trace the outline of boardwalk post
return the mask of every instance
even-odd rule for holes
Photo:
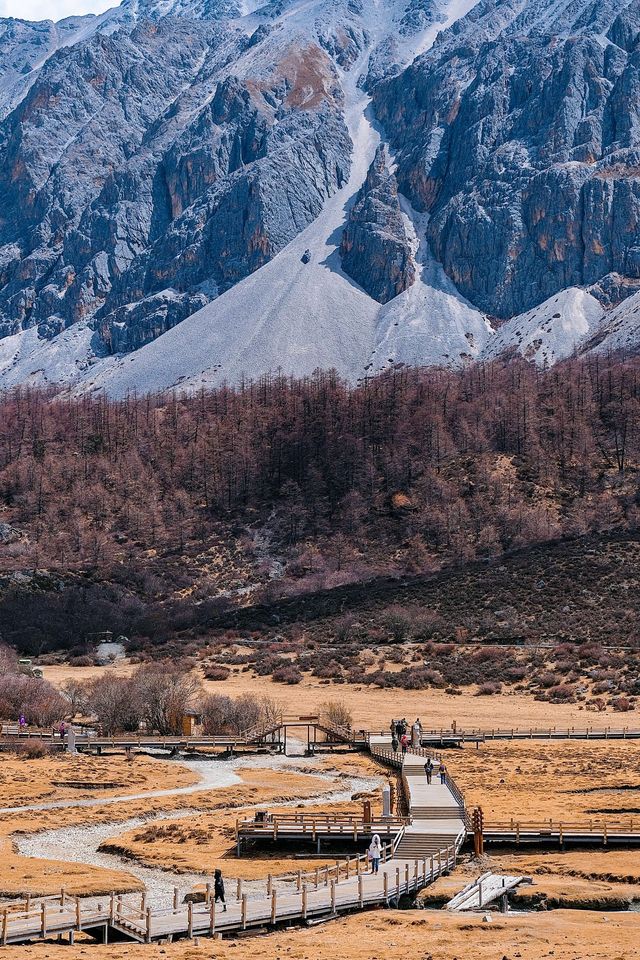
[[[81,907],[80,900],[76,898],[75,915],[75,920],[78,931],[81,931]]]
[[[61,907],[65,907],[66,895],[65,888],[63,887],[61,888],[61,892],[60,899]]]
[[[346,877],[347,881],[349,879],[350,871],[350,858],[348,855],[346,858]]]
[[[319,867],[316,866],[315,871],[315,886],[316,890],[318,889],[319,885]]]
[[[273,880],[272,875],[270,872],[267,877],[267,896],[270,896],[273,888]]]
[[[147,943],[151,943],[151,908],[147,906],[146,912],[145,939]]]
[[[1,942],[2,946],[6,946],[7,940],[8,911],[6,907],[3,912],[2,919],[2,931]]]
[[[112,892],[110,896],[110,908],[109,913],[110,919],[112,922],[115,918],[115,893]]]
[[[46,903],[47,902],[43,901],[41,907],[41,934],[43,937],[46,936],[47,929],[46,916]]]
[[[405,865],[404,881],[407,894],[409,891],[409,865],[407,862]]]
[[[277,891],[273,887],[271,895],[271,924],[275,925],[276,921],[277,909]]]
[[[434,859],[433,855],[431,855],[430,860],[430,881],[432,882],[434,879]]]
[[[414,886],[416,890],[418,886],[418,860],[416,859],[414,863]]]
[[[361,874],[358,878],[358,895],[359,905],[361,909],[364,905],[363,884],[363,878]]]
[[[302,919],[306,921],[307,913],[307,884],[305,883],[302,887]]]
[[[205,902],[207,905],[210,901],[211,899],[211,884],[207,882],[205,889]]]
[[[297,881],[296,879],[297,886],[297,891],[299,892],[301,891],[302,883],[302,874],[301,870],[297,870]]]
[[[396,891],[397,897],[399,900],[400,892],[400,869],[398,866],[396,869]]]
[[[236,891],[236,898],[238,901],[241,900],[242,896],[242,881],[239,877],[237,880]]]
[[[439,849],[437,854],[438,860],[438,876],[440,876],[442,872],[442,853],[440,849]]]
[[[188,924],[187,929],[187,935],[190,940],[193,936],[193,904],[191,900],[189,900],[187,906],[187,920]]]
[[[336,913],[336,884],[335,880],[331,880],[331,889],[330,887],[331,895],[331,906],[332,914],[335,915]]]
[[[427,862],[426,858],[427,857],[423,858],[422,867],[422,871],[423,883],[426,884],[427,880]]]
[[[209,934],[214,937],[215,929],[215,898],[211,898],[209,904]]]
[[[325,875],[325,879],[324,883],[325,887],[327,887],[329,883],[329,869],[328,865],[324,867]]]
[[[173,902],[173,908],[174,912],[177,911],[179,903],[179,892],[177,887],[174,887]]]
[[[247,895],[243,894],[242,898],[241,907],[241,914],[242,930],[246,929],[247,921]]]

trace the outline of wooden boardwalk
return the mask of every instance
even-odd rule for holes
[[[233,933],[251,928],[271,928],[287,922],[303,922],[370,907],[397,903],[403,895],[412,895],[455,867],[460,847],[472,833],[471,820],[460,789],[447,773],[443,783],[435,770],[431,784],[427,784],[424,767],[429,751],[423,748],[410,749],[405,756],[392,752],[389,734],[366,736],[366,745],[375,758],[400,770],[409,810],[407,821],[392,817],[378,832],[387,840],[378,874],[371,874],[364,854],[309,872],[267,879],[264,889],[238,882],[232,896],[228,889],[228,910],[222,911],[206,893],[203,903],[175,904],[170,908],[153,907],[144,898],[112,897],[103,902],[64,896],[0,904],[0,944],[18,944],[53,936],[66,936],[71,940],[82,931],[105,943],[115,938],[143,942],[164,941],[184,937]],[[513,821],[507,824],[483,825],[485,842],[544,843],[640,843],[640,818],[608,823],[595,820],[583,824],[553,823],[524,824]],[[330,831],[329,818],[319,824],[322,814],[311,815],[311,832]],[[362,821],[345,825],[352,837],[363,839]],[[617,735],[608,732],[608,739],[623,739]],[[281,837],[288,832],[282,823]]]
[[[83,931],[106,943],[115,937],[147,942],[199,935],[228,934],[249,928],[271,927],[288,922],[302,922],[315,918],[336,916],[341,913],[398,902],[402,896],[413,894],[455,867],[460,846],[465,838],[463,800],[447,785],[425,786],[422,751],[418,754],[407,754],[403,774],[410,806],[416,805],[416,816],[411,816],[409,824],[395,823],[396,835],[392,841],[385,844],[378,874],[370,873],[366,853],[305,874],[268,879],[263,892],[256,892],[253,885],[246,888],[239,882],[225,912],[215,905],[208,893],[203,903],[175,904],[171,909],[155,909],[144,900],[113,897],[104,905],[69,897],[1,904],[0,944],[16,944],[55,935],[67,935],[71,941],[77,932]],[[389,748],[388,739],[380,738],[371,744],[371,753],[384,759]]]

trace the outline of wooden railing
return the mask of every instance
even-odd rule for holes
[[[364,833],[369,834],[395,832],[408,823],[411,819],[398,817],[388,818],[376,818],[366,823],[361,816],[351,816],[338,813],[334,814],[271,814],[263,820],[252,818],[237,818],[236,823],[236,839],[241,831],[251,832],[252,835],[272,836],[275,840],[280,833],[309,834],[314,838],[318,831],[329,834],[357,836]]]
[[[489,741],[493,739],[575,739],[613,739],[640,738],[640,727],[630,727],[616,728],[609,726],[601,728],[595,727],[562,727],[555,726],[542,728],[529,727],[493,728],[471,728],[467,729],[442,728],[422,729],[422,737],[455,740]],[[389,737],[391,731],[387,730],[369,732],[368,737],[377,735]]]
[[[640,817],[632,817],[616,819],[592,819],[580,821],[555,820],[551,818],[546,820],[532,821],[522,821],[512,818],[508,821],[485,823],[483,827],[483,834],[488,837],[498,834],[513,834],[517,842],[521,835],[539,835],[542,839],[546,836],[558,836],[561,841],[564,835],[593,836],[602,837],[605,842],[609,838],[632,836],[640,836]]]

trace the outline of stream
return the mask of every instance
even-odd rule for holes
[[[179,887],[182,896],[195,885],[212,876],[215,864],[206,872],[177,872],[165,869],[142,866],[137,861],[98,850],[102,843],[139,826],[147,826],[167,820],[182,820],[195,817],[202,812],[197,806],[190,806],[178,811],[168,811],[88,826],[64,826],[14,838],[19,853],[24,856],[70,862],[127,871],[142,882],[154,904],[160,907],[171,907],[174,887]],[[232,761],[208,760],[175,760],[201,777],[198,783],[188,787],[129,794],[101,799],[55,801],[51,803],[9,808],[11,812],[31,811],[98,806],[154,797],[185,796],[206,792],[242,782],[237,771],[242,768],[285,769],[311,773],[333,785],[326,793],[295,801],[268,804],[270,809],[295,804],[306,806],[349,801],[354,793],[373,790],[383,781],[381,777],[344,777],[342,787],[335,789],[335,775],[320,769],[317,758],[305,757],[301,767],[301,756],[263,756],[238,758]],[[245,882],[246,892],[264,892],[264,881]],[[244,805],[239,811],[263,807],[264,803]]]

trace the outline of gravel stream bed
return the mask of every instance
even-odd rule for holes
[[[14,838],[18,851],[25,856],[79,863],[126,871],[139,879],[145,886],[151,903],[157,907],[171,907],[174,887],[179,887],[181,896],[194,886],[213,874],[214,863],[207,873],[180,873],[169,870],[141,866],[137,861],[98,850],[102,843],[134,828],[164,821],[193,818],[202,812],[196,805],[179,810],[139,816],[88,826],[61,827]],[[123,795],[102,800],[95,798],[85,801],[65,801],[22,808],[11,808],[12,812],[23,810],[61,809],[65,807],[88,807],[160,796],[191,795],[240,783],[237,771],[242,768],[278,770],[285,769],[308,772],[333,784],[336,776],[320,769],[318,758],[260,756],[226,761],[214,760],[175,760],[202,777],[200,782],[190,787]],[[380,785],[382,777],[352,777],[344,776],[344,787],[294,802],[307,806],[349,801],[354,793],[369,791]],[[264,880],[243,883],[246,893],[263,894]],[[269,804],[270,810],[279,806],[291,806],[289,802],[281,804]],[[265,804],[245,805],[244,810],[261,807]],[[232,870],[232,862],[226,860],[224,868]],[[105,901],[98,896],[95,902]]]

